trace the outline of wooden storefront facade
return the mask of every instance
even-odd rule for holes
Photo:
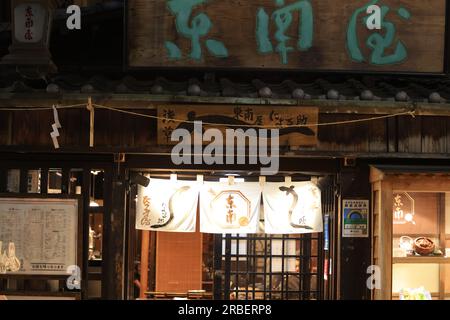
[[[161,173],[208,172],[210,168],[195,165],[178,167],[170,164],[170,147],[158,146],[156,142],[157,130],[155,120],[135,117],[108,110],[96,109],[94,148],[89,148],[89,111],[83,108],[76,110],[59,110],[61,126],[60,150],[54,150],[46,124],[51,122],[53,115],[51,110],[24,112],[3,111],[2,122],[2,172],[4,179],[8,168],[34,169],[63,168],[63,176],[68,177],[67,168],[105,169],[105,218],[115,222],[109,224],[104,219],[103,224],[111,227],[104,230],[103,290],[102,298],[130,298],[133,286],[130,281],[133,273],[131,260],[135,259],[136,250],[132,240],[134,221],[130,221],[127,208],[127,181],[129,172],[151,170]],[[282,155],[280,172],[284,174],[298,172],[320,176],[336,175],[338,183],[336,189],[339,204],[343,198],[372,199],[369,165],[385,164],[398,165],[420,165],[425,168],[431,165],[445,165],[447,157],[449,120],[446,116],[445,105],[416,104],[416,116],[401,116],[341,126],[330,126],[318,128],[318,146],[301,150],[288,150]],[[371,265],[372,253],[371,238],[340,238],[341,218],[341,209],[338,205],[335,212],[335,244],[336,264],[335,293],[329,298],[356,299],[369,299],[372,295],[365,285],[367,277],[366,268]],[[331,102],[309,101],[308,106],[319,106],[319,123],[378,117],[393,109],[406,110],[394,104],[380,107],[378,102],[371,106],[367,103],[360,103],[357,114],[349,114],[353,107],[345,102]],[[93,100],[102,105],[116,106],[133,105],[129,110],[156,115],[156,110],[147,105],[159,105],[158,99],[139,101],[139,95],[129,95],[127,100],[107,100],[94,96]],[[18,98],[16,94],[13,99],[2,99],[2,106],[37,104],[43,106],[81,103],[90,96],[76,99],[41,97]],[[249,172],[258,168],[236,166],[232,168],[218,165],[213,169],[222,172]],[[283,101],[270,101],[280,110],[291,108],[301,110],[302,106],[296,106],[293,100],[286,106]],[[184,97],[180,107],[202,105],[198,100]],[[252,99],[249,103],[254,107],[258,101],[266,106],[267,100]],[[217,109],[234,108],[234,104],[217,104]],[[125,156],[122,162],[117,162],[121,155]],[[440,109],[441,115],[436,116],[436,109]],[[171,101],[175,109],[178,105]],[[367,115],[360,111],[367,110]],[[118,281],[105,280],[114,278]]]
[[[131,180],[135,173],[167,178],[173,173],[191,178],[200,173],[215,181],[233,173],[257,182],[260,167],[256,165],[192,164],[175,165],[171,159],[172,146],[165,142],[176,125],[168,126],[169,120],[219,122],[226,118],[245,125],[268,125],[279,119],[281,128],[298,125],[308,117],[309,135],[283,140],[280,146],[280,167],[277,175],[267,178],[278,182],[287,177],[317,181],[322,189],[322,204],[329,223],[329,233],[295,238],[301,247],[299,256],[305,264],[315,264],[315,272],[304,267],[299,274],[314,273],[303,282],[294,299],[392,299],[394,265],[403,263],[393,253],[392,203],[395,192],[433,192],[439,217],[445,216],[445,199],[450,149],[450,85],[447,61],[448,1],[440,0],[433,5],[419,1],[386,1],[384,9],[391,20],[382,27],[398,32],[385,47],[389,54],[375,50],[384,38],[380,35],[371,37],[360,21],[364,10],[357,1],[327,9],[331,1],[298,1],[302,6],[289,8],[297,13],[283,11],[285,1],[231,2],[240,8],[238,15],[231,15],[229,6],[211,1],[195,9],[197,23],[208,25],[208,31],[190,30],[177,34],[184,26],[175,2],[130,0],[120,1],[83,13],[87,28],[74,35],[65,31],[65,13],[55,16],[50,47],[58,72],[39,78],[41,68],[0,66],[0,194],[28,194],[31,172],[40,172],[39,188],[33,192],[48,197],[50,173],[59,177],[58,194],[81,197],[83,223],[82,228],[81,290],[66,290],[63,277],[0,277],[0,294],[56,296],[80,299],[132,299],[149,296],[150,291],[175,291],[167,274],[158,278],[158,269],[168,268],[175,279],[178,260],[167,254],[174,250],[179,238],[135,230],[135,211],[136,185]],[[248,237],[208,237],[198,233],[190,235],[184,251],[196,259],[194,281],[201,282],[202,248],[208,246],[214,277],[208,280],[210,297],[231,299],[230,281],[240,273],[229,271],[237,254],[230,254],[230,243],[254,240]],[[344,203],[346,199],[369,201],[368,237],[344,237]],[[288,37],[265,23],[284,23],[279,15],[290,15],[303,29],[290,32]],[[381,267],[381,288],[372,289],[367,286],[368,268],[373,265]],[[102,236],[95,242],[102,252],[101,262],[91,263],[90,233]],[[433,292],[435,298],[447,299],[445,267],[439,266],[439,292]],[[443,249],[448,240],[443,217],[440,229],[434,233]],[[55,119],[54,106],[57,110],[60,123],[57,149],[51,136]],[[11,170],[16,170],[19,188],[12,192],[9,187]],[[259,298],[248,284],[243,293],[246,299]],[[298,19],[306,9],[314,13],[314,20]],[[289,237],[263,238],[262,242],[287,241]],[[274,113],[293,115],[284,124]],[[260,298],[267,299],[277,296],[268,289]],[[266,259],[270,252],[266,250],[254,259]],[[88,50],[80,49],[85,39],[89,39]],[[252,118],[239,118],[246,109]],[[137,271],[137,260],[147,261]],[[253,24],[257,17],[259,22],[256,35]],[[51,291],[47,280],[56,281]],[[137,290],[138,281],[148,286]],[[342,24],[327,23],[342,18]],[[295,47],[285,47],[290,38]],[[91,223],[101,227],[91,231]],[[0,53],[8,54],[4,45]],[[238,26],[248,31],[239,33]]]

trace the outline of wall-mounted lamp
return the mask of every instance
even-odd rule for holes
[[[150,180],[149,178],[135,172],[131,172],[130,174],[130,178],[129,183],[131,184],[135,184],[140,185],[144,187],[148,187]]]

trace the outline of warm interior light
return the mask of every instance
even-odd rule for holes
[[[92,200],[90,202],[90,207],[99,207],[99,205],[96,201]]]
[[[235,178],[234,181],[236,183],[241,183],[245,182],[245,179],[243,178]],[[229,179],[227,178],[221,178],[218,180],[222,183],[228,183]]]

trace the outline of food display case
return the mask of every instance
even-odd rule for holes
[[[380,284],[374,292],[374,299],[400,299],[404,300],[417,299],[450,300],[450,258],[449,254],[450,242],[450,176],[444,172],[440,173],[411,172],[404,168],[403,173],[399,169],[387,168],[372,168],[371,176],[373,189],[373,264],[380,267]]]

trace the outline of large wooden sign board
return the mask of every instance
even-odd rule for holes
[[[171,136],[173,131],[180,128],[185,129],[192,133],[194,132],[194,121],[202,121],[202,129],[217,128],[226,136],[226,129],[241,129],[245,131],[253,128],[258,133],[262,126],[267,126],[270,128],[279,129],[280,145],[298,146],[315,146],[317,143],[317,126],[307,126],[318,123],[318,108],[314,107],[290,107],[268,106],[255,106],[249,105],[241,106],[199,105],[192,106],[182,105],[158,105],[158,145],[170,145],[179,143],[171,141]],[[186,120],[186,122],[180,122],[180,120]],[[209,144],[204,140],[204,144]]]
[[[128,0],[128,62],[130,67],[191,67],[272,69],[335,70],[361,70],[365,71],[439,73],[444,72],[445,22],[446,4],[445,0],[305,0],[231,0],[227,1],[211,0]],[[366,9],[371,4],[379,5],[382,12],[382,30],[369,30],[365,21],[368,16]]]
[[[81,226],[79,220],[79,199],[15,197],[0,197],[0,239],[3,243],[3,251],[5,251],[9,242],[15,242],[16,255],[21,262],[21,269],[14,273],[7,272],[8,275],[53,275],[68,276],[67,270],[68,266],[77,266],[80,261],[81,253],[78,247],[79,243],[79,230]]]

